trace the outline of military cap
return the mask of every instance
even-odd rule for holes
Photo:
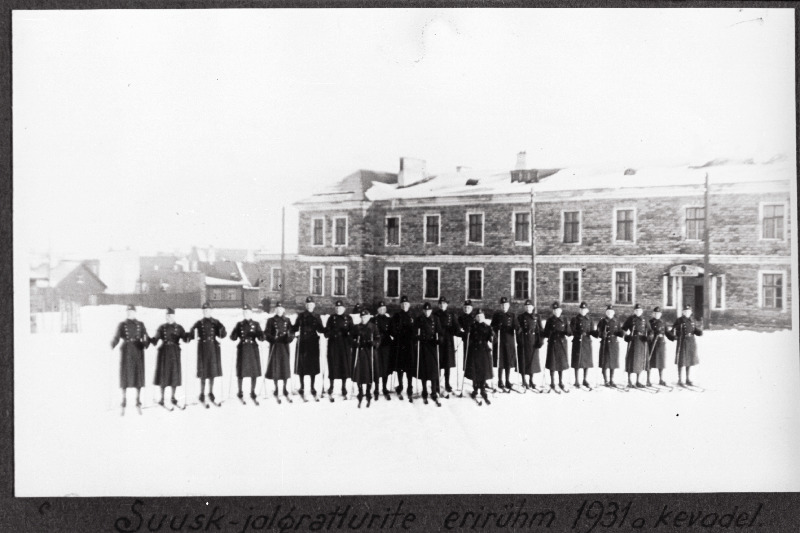
[[[382,307],[386,307],[386,306],[385,302],[381,300],[382,301],[379,301],[377,306],[378,308]]]
[[[169,307],[167,307],[166,310],[166,314],[170,314],[173,315],[175,314],[175,310],[173,308]]]
[[[638,303],[636,304],[635,304],[633,309],[635,310],[638,309],[642,309],[642,306]]]
[[[310,296],[307,296],[305,300],[305,303],[314,303],[314,299]]]
[[[365,307],[360,310],[360,316],[370,315],[370,312],[368,308]]]
[[[526,300],[524,304],[525,306],[532,305],[533,305],[531,300]]]
[[[431,308],[431,306],[429,302],[425,302],[422,307],[423,310],[430,310]]]
[[[484,310],[480,308],[478,308],[475,312],[475,316],[480,315],[485,315]]]
[[[242,308],[244,310],[251,310],[251,308],[248,304],[244,304]]]
[[[560,306],[559,302],[553,302],[552,307],[551,305],[552,309],[555,309],[560,308]]]
[[[508,303],[508,298],[504,296],[500,298],[500,304]]]
[[[126,310],[132,311],[136,311],[136,307],[132,304],[128,304],[126,308]]]
[[[449,303],[445,296],[441,296],[438,301],[440,302],[438,303]]]
[[[206,309],[211,309],[212,307],[210,303],[206,302],[204,303],[203,303],[201,307],[205,310]]]
[[[692,306],[687,304],[686,304],[683,309],[686,310],[692,310]]]
[[[653,312],[661,312],[661,310],[660,306],[657,306],[653,308]]]
[[[608,306],[607,304],[606,310],[613,310],[613,307],[610,303]]]
[[[402,295],[400,299],[400,303],[404,303],[409,302],[408,297],[406,295]]]
[[[277,301],[279,302],[276,302],[275,306],[276,308],[280,307],[284,307],[282,303],[283,302]]]
[[[465,308],[467,306],[471,306],[473,305],[471,300],[466,300],[464,303]]]
[[[353,310],[353,314],[360,314],[361,308],[362,308],[360,304],[354,304]]]
[[[341,300],[337,300],[334,305],[336,306],[334,307],[343,307],[344,305],[342,301]]]
[[[588,309],[588,304],[587,306],[586,302],[581,302],[579,308],[582,309]]]

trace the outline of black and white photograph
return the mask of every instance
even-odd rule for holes
[[[753,7],[699,9],[36,9],[12,11],[14,351],[13,355],[14,495],[19,497],[415,495],[800,492],[800,360],[798,347],[795,14],[793,9]]]

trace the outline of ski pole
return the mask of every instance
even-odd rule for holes
[[[464,351],[464,365],[462,371],[462,379],[461,390],[459,396],[463,398],[463,394],[465,383],[465,374],[468,362],[469,340],[469,336],[470,332],[467,330],[466,344],[463,345]]]
[[[294,374],[299,377],[299,381],[300,389],[304,388],[303,387],[303,378],[298,375],[299,346],[302,339],[302,322],[300,325],[299,338],[298,336],[297,341],[295,348]],[[298,315],[297,322],[300,318]],[[293,382],[293,376],[292,379]]]
[[[360,342],[361,335],[359,334],[356,339],[356,355],[354,363],[354,367],[351,380],[351,391],[354,396],[355,394],[355,383],[357,376],[356,372],[359,354],[361,349]]]
[[[417,348],[417,356],[416,375],[415,375],[417,382],[418,389],[419,391],[420,383],[419,373],[420,353],[420,342],[418,337]],[[419,337],[419,335],[416,336]]]
[[[520,366],[519,360],[519,356],[517,346],[516,337],[516,333],[515,331],[513,335],[514,341],[514,349],[516,358],[516,362],[518,373],[520,373],[521,380],[524,385],[524,377],[522,374],[522,370]],[[523,395],[527,390],[524,386],[522,390]]]

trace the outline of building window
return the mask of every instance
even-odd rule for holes
[[[476,300],[481,300],[483,296],[483,269],[467,269],[466,271],[467,299]]]
[[[710,282],[711,297],[710,301],[711,309],[722,310],[725,308],[725,275],[719,276],[712,276]]]
[[[580,211],[570,211],[568,212],[563,212],[563,243],[569,243],[576,244],[580,242]]]
[[[622,271],[614,270],[614,303],[628,305],[633,303],[634,286],[633,277],[633,271],[628,270]]]
[[[423,268],[423,283],[424,291],[423,298],[430,299],[435,299],[439,297],[439,268]]]
[[[705,220],[705,207],[690,207],[686,209],[686,240],[704,240]]]
[[[483,213],[467,213],[468,231],[467,239],[469,244],[483,244]]]
[[[530,231],[531,227],[530,220],[530,212],[516,212],[512,214],[514,225],[514,235],[515,243],[521,243],[526,244],[530,243]]]
[[[761,291],[762,297],[761,302],[763,308],[783,310],[783,291],[783,273],[761,273]]]
[[[440,244],[440,215],[425,215],[425,233],[424,240],[425,244],[438,245]]]
[[[762,239],[769,239],[782,240],[784,237],[784,204],[764,204],[762,207]]]
[[[663,303],[663,308],[675,308],[676,306],[677,287],[676,278],[672,276],[667,275],[663,277],[663,290],[664,294]]]
[[[346,267],[335,267],[332,269],[333,285],[333,296],[346,296]]]
[[[334,246],[347,246],[347,217],[335,217],[334,220]]]
[[[319,296],[323,295],[323,287],[324,271],[323,267],[311,267],[310,284],[310,290],[311,294]]]
[[[397,298],[400,294],[400,268],[385,268],[385,296],[391,298]]]
[[[324,218],[313,218],[312,221],[312,246],[324,246]]]
[[[235,289],[228,289],[227,292],[227,300],[232,301],[238,300],[237,295],[237,290]]]
[[[400,243],[400,217],[386,217],[386,246],[399,245]]]
[[[273,267],[271,270],[271,291],[280,291],[282,283],[282,269],[279,267]]]
[[[220,289],[212,289],[211,294],[211,300],[222,300],[222,290]]]
[[[581,274],[580,270],[561,270],[562,281],[561,286],[562,290],[561,301],[565,303],[576,303],[580,301],[580,280]]]
[[[614,242],[634,242],[634,235],[635,213],[633,209],[624,208],[626,209],[615,209],[615,231]]]
[[[523,300],[530,298],[530,270],[526,269],[512,269],[512,293],[514,299]]]

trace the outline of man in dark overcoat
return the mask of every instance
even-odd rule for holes
[[[663,378],[663,371],[666,367],[666,343],[667,339],[674,340],[674,338],[668,331],[666,323],[661,319],[662,315],[661,308],[657,305],[653,310],[653,314],[649,322],[654,335],[653,340],[649,343],[650,357],[650,361],[647,378],[647,385],[651,386],[650,375],[650,370],[654,368],[658,369],[659,379],[659,386],[668,386]]]
[[[593,322],[588,315],[589,310],[586,302],[581,302],[579,309],[579,314],[572,318],[570,325],[573,334],[571,358],[571,365],[574,370],[575,376],[574,388],[580,388],[579,375],[579,370],[583,368],[583,379],[582,384],[586,389],[591,389],[587,376],[588,369],[593,367],[592,345],[591,340],[594,330]]]
[[[310,376],[311,395],[316,397],[315,378],[320,372],[320,356],[319,335],[324,333],[325,329],[320,315],[314,312],[316,303],[312,297],[308,296],[305,300],[305,310],[298,315],[292,328],[293,333],[297,334],[298,342],[296,346],[295,373],[299,376],[300,382],[298,392],[302,397],[304,394],[305,376]]]
[[[354,362],[353,380],[358,386],[358,405],[360,409],[364,393],[363,386],[366,385],[366,391],[367,409],[371,405],[371,387],[374,380],[375,361],[380,343],[380,334],[377,326],[371,318],[369,310],[366,306],[361,306],[360,311],[361,323],[354,327],[353,336],[353,343],[356,347],[356,354]]]
[[[329,398],[333,397],[334,380],[340,379],[342,383],[342,397],[347,398],[346,380],[352,377],[353,360],[352,339],[351,335],[354,327],[352,317],[344,313],[345,309],[342,300],[336,300],[335,305],[335,313],[328,318],[325,329],[325,336],[328,340],[327,358],[328,366],[328,375],[330,382],[330,386],[328,390]]]
[[[437,360],[439,355],[438,349],[442,332],[437,318],[433,315],[430,303],[426,302],[422,306],[423,314],[415,322],[415,338],[418,343],[418,348],[415,375],[421,382],[423,401],[427,403],[427,381],[431,381],[432,399],[437,400],[439,391],[439,364]],[[408,399],[412,400],[411,394]]]
[[[136,388],[136,406],[141,415],[140,389],[144,386],[144,350],[150,342],[144,323],[136,319],[136,309],[134,305],[128,305],[126,309],[127,319],[118,325],[114,336],[111,342],[111,348],[114,349],[122,340],[120,366],[120,387],[122,391],[122,415],[126,406],[126,388]]]
[[[559,386],[562,390],[566,390],[563,381],[563,371],[569,368],[568,349],[566,336],[571,334],[571,329],[568,321],[562,317],[562,309],[557,301],[552,304],[552,310],[553,314],[547,319],[544,331],[544,335],[548,340],[548,344],[545,367],[550,371],[550,385],[551,389],[555,389],[554,373],[558,371]]]
[[[624,333],[617,318],[615,318],[615,311],[612,305],[609,304],[605,312],[605,317],[600,320],[597,325],[594,336],[600,340],[599,357],[599,366],[602,370],[604,385],[610,387],[617,387],[613,380],[614,372],[619,366],[619,354],[618,339],[623,337]]]
[[[275,315],[267,320],[264,332],[264,337],[270,344],[270,348],[265,377],[274,381],[274,396],[278,398],[278,381],[283,381],[283,395],[288,398],[287,382],[291,378],[290,357],[290,343],[295,339],[292,330],[293,326],[289,318],[285,316],[285,309],[282,302],[276,302],[275,307]]]
[[[696,344],[695,337],[704,334],[698,323],[692,316],[692,307],[689,305],[685,305],[681,316],[673,323],[672,334],[677,342],[676,351],[676,364],[678,367],[679,386],[685,385],[682,376],[682,372],[685,368],[686,379],[685,384],[689,386],[694,385],[690,379],[690,367],[695,366],[699,364],[699,357]]]
[[[510,368],[516,368],[517,355],[516,346],[516,335],[519,329],[519,324],[517,321],[514,313],[510,311],[510,304],[507,297],[500,298],[501,310],[494,313],[491,322],[491,326],[495,334],[495,340],[493,348],[493,361],[498,369],[498,388],[503,389],[508,388],[509,390],[513,387],[510,382]],[[505,385],[503,382],[502,370],[505,370]]]
[[[258,322],[252,319],[252,311],[249,305],[243,305],[243,320],[235,325],[230,335],[230,340],[239,341],[237,346],[236,371],[238,390],[237,396],[244,404],[242,386],[244,378],[249,378],[251,386],[250,396],[253,402],[257,402],[257,396],[255,392],[257,380],[261,375],[262,369],[258,341],[264,340],[264,334]]]
[[[442,331],[439,348],[439,361],[440,369],[444,370],[444,381],[446,393],[452,392],[450,381],[450,369],[456,366],[454,337],[458,332],[458,326],[456,317],[452,310],[448,310],[448,301],[444,296],[440,296],[438,303],[439,308],[432,312],[437,319]]]
[[[403,374],[406,374],[408,381],[407,394],[413,394],[413,381],[411,377],[415,371],[415,365],[416,359],[415,355],[416,345],[414,325],[416,321],[410,312],[410,303],[406,295],[402,295],[400,301],[401,310],[393,315],[392,319],[391,334],[394,340],[394,363],[391,369],[397,373],[398,383],[395,391],[402,400],[403,380]]]
[[[223,324],[217,319],[212,317],[212,309],[210,304],[206,302],[202,306],[203,318],[195,323],[188,333],[188,339],[193,340],[196,335],[198,339],[197,352],[197,376],[200,380],[200,391],[199,400],[206,408],[210,407],[205,401],[205,383],[209,381],[208,396],[212,403],[216,403],[213,391],[214,378],[222,376],[221,352],[218,340],[226,337],[227,333]]]
[[[641,305],[637,303],[634,307],[634,314],[628,317],[623,324],[622,329],[625,333],[624,340],[628,342],[625,364],[628,377],[628,387],[644,388],[645,386],[640,380],[640,375],[646,368],[649,349],[648,343],[652,338],[652,332],[649,322],[643,317],[643,309]],[[635,384],[632,383],[631,376],[632,374],[636,376]]]
[[[387,384],[390,372],[390,367],[393,349],[394,349],[391,331],[391,318],[388,314],[385,302],[380,301],[377,309],[377,313],[373,320],[379,331],[380,341],[375,358],[374,379],[375,386],[374,399],[378,401],[379,395],[379,382],[382,381],[382,393],[387,400],[391,399]]]
[[[155,346],[160,341],[157,351],[156,371],[153,383],[160,388],[161,394],[159,405],[165,406],[165,387],[171,387],[171,401],[173,405],[177,405],[176,388],[182,385],[181,351],[180,342],[185,342],[187,334],[182,326],[175,321],[175,310],[167,307],[166,314],[166,322],[159,327],[155,335],[151,340],[151,344]]]
[[[473,388],[475,391],[475,383],[472,377],[467,372],[467,365],[472,362],[467,358],[469,342],[469,337],[471,329],[475,321],[475,316],[473,312],[472,300],[465,300],[463,308],[464,312],[459,315],[457,320],[459,328],[458,331],[458,336],[462,339],[461,344],[463,353],[462,360],[462,370],[464,374],[461,387],[462,393],[464,385],[463,379],[471,379],[473,383]]]
[[[525,300],[525,311],[518,316],[519,329],[517,336],[517,345],[519,357],[520,369],[520,373],[523,379],[523,384],[525,388],[536,389],[533,379],[534,374],[541,372],[540,356],[539,350],[543,345],[544,338],[541,320],[538,312],[535,312],[531,300]],[[529,378],[528,382],[525,381],[526,374]]]

